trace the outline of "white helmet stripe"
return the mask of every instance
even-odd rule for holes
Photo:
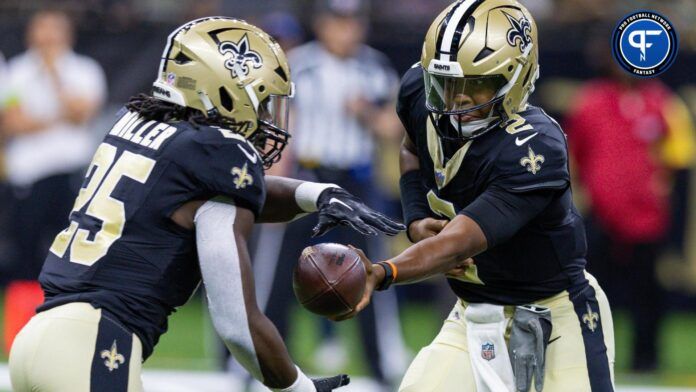
[[[159,79],[164,71],[165,65],[168,59],[174,39],[179,32],[184,28],[190,25],[192,25],[204,19],[209,19],[207,18],[203,18],[185,23],[180,26],[171,33],[169,35],[167,39],[167,43],[163,51],[158,72],[157,79]]]
[[[169,56],[174,39],[179,32],[184,29],[187,29],[201,22],[213,19],[238,20],[238,19],[229,17],[221,16],[213,16],[211,17],[205,17],[194,20],[181,25],[171,33],[169,35],[167,39],[167,43],[163,51],[158,72],[157,78],[159,79],[165,70],[165,66]]]
[[[452,55],[446,53],[449,53],[456,30],[462,18],[467,12],[469,9],[477,0],[466,0],[461,4],[460,4],[448,22],[445,30],[440,49],[440,60],[445,61],[452,61]],[[456,60],[456,53],[455,58]]]
[[[259,100],[251,84],[247,84],[244,88],[244,89],[252,103],[253,107],[254,105],[254,110],[258,113],[259,104],[260,104]]]

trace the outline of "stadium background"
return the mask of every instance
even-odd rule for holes
[[[76,21],[76,52],[95,58],[105,70],[108,82],[108,103],[93,127],[96,141],[123,102],[136,92],[147,91],[153,80],[165,38],[174,27],[192,18],[214,14],[235,16],[259,23],[270,12],[287,13],[297,18],[305,31],[304,40],[311,39],[311,21],[313,5],[311,1],[233,0],[56,0],[52,1],[4,0],[0,2],[0,50],[8,59],[24,50],[24,33],[27,20],[34,11],[58,5],[65,8]],[[682,41],[676,64],[660,78],[683,98],[693,114],[696,110],[696,80],[692,74],[696,63],[696,0],[526,0],[526,4],[535,16],[540,29],[541,77],[533,100],[562,120],[577,86],[598,73],[586,44],[594,37],[606,37],[595,42],[608,45],[612,28],[622,15],[637,9],[651,9],[666,15],[675,25]],[[676,172],[672,197],[672,224],[658,268],[660,283],[668,291],[665,303],[668,313],[660,337],[659,349],[661,358],[658,371],[638,374],[629,371],[632,324],[621,307],[615,307],[617,351],[617,379],[620,385],[640,385],[696,387],[696,264],[695,217],[692,169]],[[371,5],[368,44],[386,53],[400,75],[418,59],[423,37],[429,23],[449,1],[443,0],[374,0]],[[145,370],[168,369],[176,373],[219,370],[219,347],[199,295],[172,316],[169,331],[162,339],[155,354],[145,365]],[[442,312],[432,304],[443,282],[435,281],[399,290],[402,328],[407,346],[413,353],[430,341],[441,325]],[[303,311],[295,311],[289,346],[298,363],[310,372],[319,372],[312,357],[319,345],[316,318]],[[352,375],[361,376],[366,372],[356,337],[356,325],[348,323],[337,327],[349,347],[349,361],[345,370]],[[9,230],[22,230],[7,221],[7,208],[0,208],[0,286],[8,282],[1,277],[11,275],[10,246],[6,238]],[[394,250],[403,246],[405,239],[401,238],[390,244]],[[7,347],[0,350],[0,363],[7,361]],[[0,364],[0,391],[7,383]],[[397,179],[386,170],[385,184]],[[7,198],[7,187],[0,186],[0,197]],[[208,390],[200,382],[194,390]],[[288,306],[294,306],[294,299],[288,299]]]

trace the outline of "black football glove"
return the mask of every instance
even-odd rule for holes
[[[330,392],[341,387],[349,384],[350,380],[349,376],[345,374],[342,374],[331,377],[321,378],[315,378],[311,379],[315,386],[317,392]]]
[[[395,221],[365,205],[360,199],[341,188],[333,187],[322,191],[317,201],[318,213],[319,214],[318,223],[313,230],[313,237],[320,236],[339,225],[346,225],[365,235],[375,235],[382,233],[392,236],[406,229],[404,225]]]

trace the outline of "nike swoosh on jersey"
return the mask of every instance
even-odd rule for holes
[[[535,133],[523,139],[519,139],[519,137],[516,138],[515,141],[516,146],[521,146],[528,141],[535,137],[538,133],[539,132],[535,132]]]
[[[353,208],[352,208],[344,202],[336,198],[332,198],[329,200],[329,204],[338,203],[344,206],[350,210],[353,210]]]
[[[253,164],[256,164],[257,160],[258,157],[256,153],[251,153],[251,154],[245,149],[241,147],[241,145],[237,144],[238,147]]]

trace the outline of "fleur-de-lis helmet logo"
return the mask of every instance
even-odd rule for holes
[[[514,47],[518,46],[521,52],[524,52],[528,45],[532,43],[532,39],[531,34],[532,26],[529,20],[524,15],[518,21],[512,16],[505,12],[503,13],[507,18],[511,25],[511,29],[507,33],[507,40],[510,45]]]
[[[245,76],[249,73],[249,65],[255,69],[261,68],[263,64],[262,58],[258,52],[251,50],[247,34],[244,35],[239,42],[224,41],[219,44],[218,48],[220,53],[224,55],[230,55],[230,57],[225,60],[225,67],[230,70],[233,78]]]

